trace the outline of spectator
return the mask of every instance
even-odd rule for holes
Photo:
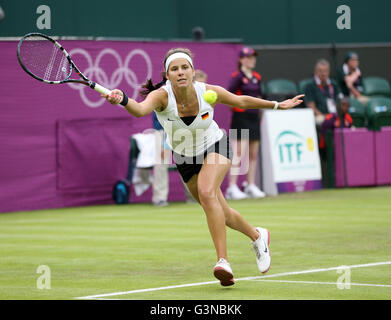
[[[319,130],[327,114],[332,113],[336,113],[336,105],[337,99],[342,97],[339,87],[335,81],[330,79],[330,66],[328,61],[324,59],[317,60],[314,70],[314,79],[306,86],[304,99],[307,107],[311,108],[314,111],[317,128]]]
[[[233,161],[229,177],[229,186],[226,192],[227,199],[261,198],[265,197],[265,193],[258,188],[255,183],[255,178],[258,160],[260,143],[260,111],[255,109],[248,109],[246,110],[234,107],[231,124],[231,129],[236,129],[237,135],[231,138],[234,155],[237,155],[239,159],[243,158],[243,153],[248,149],[249,158],[247,180],[244,184],[244,192],[240,190],[237,184],[238,175],[234,173],[239,171],[241,160],[238,164]],[[238,95],[246,95],[259,98],[261,97],[261,75],[254,71],[257,53],[253,48],[244,47],[239,54],[239,59],[238,70],[233,73],[229,83],[228,91]],[[249,137],[242,137],[242,129],[249,129]]]
[[[322,124],[321,130],[321,134],[319,146],[320,150],[325,148],[325,138],[327,130],[333,130],[336,128],[349,128],[353,126],[353,120],[348,111],[350,106],[350,102],[348,98],[344,97],[339,101],[340,108],[339,113],[331,113],[326,115],[325,120]]]
[[[155,130],[156,159],[153,171],[154,173],[152,202],[156,206],[168,206],[167,198],[168,199],[169,186],[168,171],[169,163],[164,159],[170,159],[170,151],[168,147],[165,142],[165,136],[164,131],[157,118],[156,113],[153,113],[153,127]]]
[[[337,74],[338,83],[345,97],[350,97],[354,98],[358,100],[365,106],[370,98],[363,94],[364,91],[362,81],[362,74],[360,69],[358,68],[359,64],[359,58],[356,52],[348,52],[345,58],[344,63],[338,71]]]

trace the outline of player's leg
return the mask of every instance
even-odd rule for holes
[[[216,153],[209,153],[206,157],[202,166],[201,170],[198,175],[197,183],[198,199],[206,214],[208,226],[215,246],[218,259],[223,258],[227,260],[226,238],[225,219],[225,215],[222,207],[218,199],[218,194],[220,190],[220,186],[224,178],[230,167],[231,162],[225,157]]]
[[[198,174],[194,174],[186,184],[187,187],[189,191],[197,202],[201,202],[199,201],[198,192],[197,182],[198,178]]]
[[[225,215],[218,199],[218,194],[220,191],[220,186],[224,178],[230,167],[231,161],[225,157],[217,153],[209,153],[206,157],[203,165],[197,179],[198,199],[206,214],[208,226],[215,246],[218,260],[213,270],[215,277],[220,280],[221,286],[229,286],[234,284],[234,276],[227,258],[226,238]]]
[[[270,266],[270,251],[268,247],[270,239],[270,235],[267,229],[261,228],[255,228],[248,223],[241,215],[241,214],[229,206],[224,197],[219,186],[217,193],[217,197],[220,207],[223,211],[225,224],[231,228],[239,231],[248,236],[252,241],[252,245],[256,253],[258,267],[261,272],[266,272]],[[223,262],[220,267],[219,263],[217,263],[215,268],[221,268],[217,271],[222,272],[222,276],[215,273],[215,275],[219,280],[221,277],[221,285],[231,285],[235,282],[230,277],[232,270],[229,264]],[[198,176],[196,173],[187,183],[188,188],[196,200],[200,203],[198,183]],[[226,251],[226,240],[222,240],[222,246],[225,253]],[[226,239],[225,234],[221,239]],[[261,232],[261,238],[259,236]],[[218,252],[217,247],[216,250]]]
[[[219,279],[222,286],[229,286],[234,284],[234,279],[233,272],[228,261],[224,258],[219,258],[213,270],[214,276]],[[201,204],[198,191],[198,174],[195,174],[186,184],[189,190],[192,194],[195,199]],[[225,251],[227,249],[222,249]],[[220,256],[218,252],[218,257]]]
[[[258,238],[259,234],[255,227],[251,226],[243,217],[239,212],[229,206],[229,205],[225,199],[221,190],[219,190],[218,195],[218,199],[223,210],[225,215],[226,225],[233,229],[241,232],[247,236],[253,241],[254,241]]]
[[[218,197],[220,203],[224,211],[226,221],[226,225],[233,229],[241,232],[246,235],[252,240],[251,244],[255,252],[256,256],[256,260],[258,268],[262,273],[266,273],[269,269],[271,264],[271,258],[269,246],[270,240],[270,232],[266,228],[256,227],[251,226],[242,216],[239,212],[229,206],[223,195],[220,190]]]
[[[259,235],[255,228],[248,223],[239,212],[229,206],[229,205],[225,199],[223,193],[219,187],[218,194],[218,199],[223,209],[225,216],[225,222],[227,226],[233,229],[241,232],[249,237],[253,241],[257,239]],[[186,184],[189,190],[195,199],[199,202],[197,182],[198,178],[198,174],[196,174]]]

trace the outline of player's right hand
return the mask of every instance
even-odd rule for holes
[[[107,101],[113,105],[117,105],[118,104],[122,101],[123,97],[123,93],[122,91],[118,89],[113,89],[109,95],[103,95],[102,93],[101,97],[104,97]]]

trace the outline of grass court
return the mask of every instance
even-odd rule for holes
[[[228,256],[237,281],[233,287],[221,287],[213,276],[212,270],[216,262],[215,252],[202,209],[198,204],[172,203],[166,208],[155,207],[149,204],[111,205],[55,209],[28,212],[0,213],[0,299],[57,299],[70,299],[206,300],[335,299],[391,299],[391,187],[334,189],[302,193],[284,194],[259,200],[230,201],[231,206],[238,210],[251,224],[268,228],[271,233],[272,266],[264,276],[259,273],[249,239],[236,231],[227,228]],[[50,289],[37,289],[37,283],[43,274],[37,272],[38,267],[44,265],[50,268]],[[339,266],[351,266],[348,270],[338,273]]]

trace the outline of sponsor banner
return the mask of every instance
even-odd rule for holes
[[[265,190],[268,189],[270,194],[276,194],[280,191],[294,191],[310,189],[321,187],[319,183],[310,183],[309,181],[321,181],[321,170],[314,116],[312,110],[304,109],[297,110],[278,111],[265,111],[262,120],[262,148],[264,179]],[[276,183],[294,183],[305,186],[297,188],[277,187]]]

